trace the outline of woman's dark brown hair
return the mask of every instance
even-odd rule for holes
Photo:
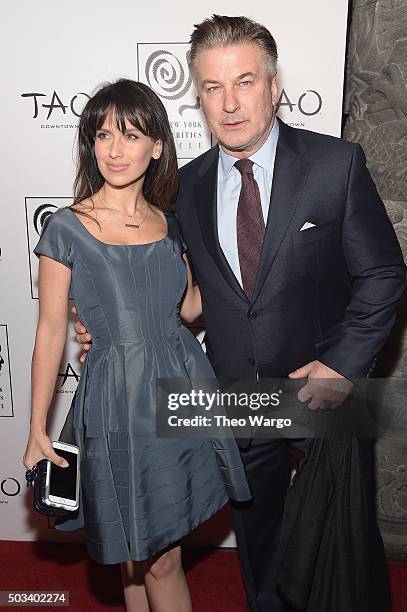
[[[78,128],[77,153],[77,171],[74,183],[74,206],[98,192],[104,183],[104,179],[99,170],[95,154],[95,143],[96,131],[101,129],[109,112],[113,111],[118,129],[124,134],[126,128],[126,119],[136,128],[154,141],[161,140],[163,147],[162,154],[158,160],[152,159],[146,171],[143,187],[143,195],[148,202],[162,209],[170,209],[175,199],[178,187],[178,171],[175,145],[165,108],[159,97],[146,84],[126,79],[120,79],[115,82],[102,85],[86,104],[81,115]]]

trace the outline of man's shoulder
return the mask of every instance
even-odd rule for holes
[[[331,147],[344,149],[353,150],[355,145],[349,141],[345,139],[340,137],[313,131],[301,129],[301,133],[304,138],[307,138],[310,143],[317,145],[321,145]]]
[[[202,154],[190,161],[179,169],[180,177],[182,182],[191,178],[195,177],[200,170],[205,168],[208,164],[212,162],[217,158],[219,150],[217,144]]]
[[[295,139],[302,141],[305,145],[310,153],[314,153],[318,155],[327,153],[352,156],[356,148],[360,146],[339,137],[309,130],[298,128],[294,128],[285,124],[280,125],[280,130],[282,129],[286,140]]]

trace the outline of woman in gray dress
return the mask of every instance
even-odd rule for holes
[[[102,87],[87,103],[80,119],[78,135],[78,161],[74,204],[49,216],[34,252],[39,256],[39,296],[40,310],[32,367],[32,410],[30,434],[23,462],[27,470],[44,457],[61,466],[64,460],[54,452],[46,432],[46,419],[66,338],[68,295],[73,298],[79,314],[93,338],[70,413],[73,435],[81,453],[80,509],[74,517],[59,522],[58,528],[67,531],[84,526],[88,554],[99,563],[120,563],[127,611],[184,612],[191,610],[191,601],[181,563],[179,539],[217,512],[230,498],[242,502],[251,496],[235,440],[156,438],[155,433],[155,379],[160,378],[202,379],[215,377],[198,341],[181,322],[195,319],[201,312],[200,291],[192,282],[190,269],[175,215],[169,210],[176,195],[178,178],[174,143],[164,106],[156,94],[143,83],[122,79]]]

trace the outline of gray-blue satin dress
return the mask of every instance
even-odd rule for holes
[[[130,245],[109,245],[100,241],[90,233],[70,208],[61,208],[48,218],[34,253],[54,259],[71,269],[71,293],[81,320],[92,335],[92,347],[88,354],[74,400],[67,418],[72,420],[74,438],[81,451],[80,509],[68,519],[58,521],[57,529],[68,531],[85,526],[86,546],[91,557],[101,563],[119,563],[130,559],[143,561],[178,540],[217,512],[230,499],[242,501],[250,498],[250,490],[235,440],[156,438],[155,433],[155,378],[213,378],[214,373],[198,341],[181,322],[179,315],[180,302],[187,283],[186,267],[182,259],[183,245],[176,216],[167,212],[168,235],[164,238],[148,244]]]

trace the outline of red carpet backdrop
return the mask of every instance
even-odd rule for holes
[[[45,585],[47,590],[69,591],[70,612],[79,612],[85,609],[89,612],[124,612],[124,606],[120,574],[118,566],[103,566],[94,562],[87,556],[85,546],[80,544],[65,544],[26,542],[17,543],[4,541],[0,543],[0,558],[9,560],[0,577],[0,590],[25,590],[42,591]],[[185,547],[183,554],[183,560],[191,593],[194,612],[246,612],[245,595],[239,569],[238,553],[233,550],[213,550]],[[391,563],[388,565],[392,600],[392,612],[407,612],[407,565]],[[19,571],[21,567],[21,558],[28,567],[35,567],[35,571],[26,573]],[[47,609],[62,610],[52,607]]]

